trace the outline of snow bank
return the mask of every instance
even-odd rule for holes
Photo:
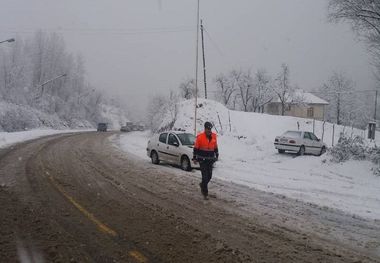
[[[92,131],[87,129],[85,130],[63,130],[41,129],[37,129],[35,130],[26,131],[18,132],[0,132],[0,148],[4,148],[16,143],[24,142],[25,141],[38,138],[49,135],[65,133],[81,132],[88,131]]]

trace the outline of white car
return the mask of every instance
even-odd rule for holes
[[[199,163],[195,164],[192,160],[193,154],[193,149],[195,140],[195,136],[193,134],[187,133],[180,131],[170,131],[168,132],[163,132],[154,136],[148,141],[147,148],[147,154],[151,159],[153,164],[158,164],[162,161],[171,164],[180,166],[183,170],[187,171],[191,171],[192,168],[199,168]]]
[[[279,153],[284,153],[285,151],[289,151],[298,153],[298,155],[311,154],[317,155],[321,155],[326,152],[327,146],[311,132],[303,131],[287,131],[282,135],[275,138],[274,146],[275,146]]]

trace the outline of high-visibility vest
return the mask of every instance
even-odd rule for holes
[[[201,159],[205,160],[210,159],[215,159],[216,155],[218,154],[217,135],[214,133],[211,134],[211,139],[210,141],[205,132],[201,132],[196,138],[196,140],[194,146],[194,158],[197,159]]]

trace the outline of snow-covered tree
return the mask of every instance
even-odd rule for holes
[[[250,109],[250,102],[252,98],[253,79],[250,72],[251,71],[234,70],[230,72],[231,79],[235,84],[236,82],[237,89],[236,94],[237,92],[237,97],[239,100],[240,105],[241,103],[241,109],[246,112],[251,110]]]
[[[346,21],[350,23],[359,36],[363,38],[368,45],[368,50],[372,53],[372,57],[375,65],[378,71],[378,77],[380,77],[380,0],[330,0],[329,5],[329,16],[330,20],[335,22],[342,21]]]
[[[217,90],[216,91],[216,98],[224,105],[228,107],[231,106],[231,103],[234,97],[234,92],[235,94],[236,90],[235,82],[230,79],[229,77],[224,74],[220,74],[215,78],[214,82],[216,85]]]
[[[98,121],[99,115],[101,112],[102,103],[105,103],[101,94],[85,80],[85,68],[84,61],[80,55],[75,56],[66,50],[64,39],[59,35],[55,33],[47,33],[39,31],[34,35],[25,39],[17,38],[17,41],[11,45],[6,49],[0,49],[0,101],[17,104],[20,110],[24,104],[25,108],[30,107],[46,114],[42,116],[54,115],[68,123],[78,123],[74,120],[86,120],[94,124]],[[7,127],[20,127],[16,125],[10,125],[8,121]],[[55,78],[65,74],[65,77]],[[56,80],[48,82],[53,79]]]
[[[352,80],[347,77],[342,73],[334,72],[327,82],[321,87],[319,91],[322,98],[323,98],[329,102],[327,109],[327,119],[331,121],[336,121],[337,124],[349,124],[352,119],[353,115],[353,110],[355,110],[354,103],[355,105],[355,99],[356,94],[353,93],[354,89],[354,84]]]
[[[271,82],[271,80],[269,76],[265,70],[263,69],[259,69],[255,74],[255,76],[253,82],[253,92],[251,103],[252,101],[252,110],[255,112],[263,112],[264,108],[265,105],[272,101],[274,95],[272,90],[270,86]]]
[[[190,99],[195,97],[195,80],[193,79],[186,79],[182,81],[179,86],[181,97],[186,99]]]
[[[290,74],[288,65],[284,63],[281,67],[282,67],[281,72],[279,73],[272,86],[272,89],[274,93],[276,98],[278,98],[281,104],[281,115],[285,115],[285,109],[294,94],[295,88],[291,85],[289,76]]]

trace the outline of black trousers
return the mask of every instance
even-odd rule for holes
[[[210,160],[200,161],[200,166],[202,177],[201,188],[202,194],[206,195],[207,197],[208,193],[208,184],[210,181],[212,177],[213,164],[214,162]]]

